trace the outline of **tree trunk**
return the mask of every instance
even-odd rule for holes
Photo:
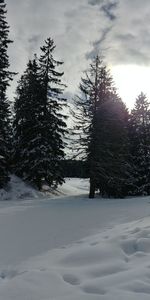
[[[91,198],[91,199],[95,197],[95,184],[94,180],[90,178],[90,187],[89,198]]]
[[[42,189],[42,185],[41,178],[38,177],[36,180],[36,184],[39,191]]]

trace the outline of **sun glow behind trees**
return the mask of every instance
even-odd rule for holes
[[[149,99],[150,95],[150,67],[134,65],[117,65],[119,66],[114,66],[110,67],[118,92],[122,99],[126,104],[129,109],[132,109],[134,105],[136,97],[142,91],[146,94]]]

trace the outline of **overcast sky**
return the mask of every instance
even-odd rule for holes
[[[9,49],[12,70],[17,72],[22,73],[29,58],[32,58],[33,54],[39,52],[39,48],[43,45],[45,39],[49,36],[53,38],[56,45],[55,57],[64,61],[65,82],[68,86],[67,93],[76,93],[82,73],[90,63],[90,58],[101,52],[105,55],[105,59],[112,71],[115,81],[123,100],[127,102],[128,106],[132,106],[134,99],[142,89],[150,98],[150,0],[47,0],[6,0],[8,12],[7,18],[10,26],[10,35],[14,42]]]

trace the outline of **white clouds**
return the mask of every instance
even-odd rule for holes
[[[82,71],[87,67],[86,53],[91,51],[95,40],[100,39],[101,31],[105,29],[107,23],[106,18],[103,13],[95,6],[88,5],[88,0],[77,1],[71,0],[45,0],[41,1],[37,0],[29,0],[26,2],[19,0],[7,0],[9,13],[8,14],[9,21],[11,28],[11,33],[12,37],[15,41],[14,50],[11,49],[11,60],[12,66],[17,71],[22,72],[27,61],[34,52],[39,52],[39,49],[46,37],[51,36],[54,40],[57,46],[56,49],[56,54],[57,58],[64,60],[65,78],[68,86],[68,90],[75,91]]]
[[[15,42],[11,47],[10,53],[12,69],[16,71],[23,72],[26,63],[33,53],[38,52],[40,47],[43,43],[45,38],[51,36],[54,40],[56,44],[56,54],[57,58],[64,61],[65,80],[68,86],[68,91],[76,91],[78,83],[80,79],[81,73],[89,64],[87,58],[104,49],[104,53],[109,64],[113,66],[118,65],[145,65],[150,65],[150,1],[148,0],[141,1],[141,0],[57,0],[7,0],[8,16],[8,20],[11,27],[11,35]]]
[[[144,1],[136,0],[128,1],[130,0],[122,1],[120,0],[117,10],[117,17],[115,21],[114,25],[105,42],[105,46],[109,46],[111,48],[108,52],[108,56],[109,60],[115,64],[121,63],[122,64],[150,64],[150,53],[149,49],[150,45],[150,34],[149,36],[150,28],[150,12],[150,1]]]

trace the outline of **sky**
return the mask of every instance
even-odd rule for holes
[[[90,63],[92,58],[98,54],[102,54],[105,58],[104,59],[110,69],[120,96],[130,109],[132,107],[138,94],[142,91],[150,98],[150,0],[67,0],[6,0],[7,8],[8,12],[7,19],[10,26],[10,36],[15,42],[9,46],[9,53],[11,66],[11,70],[22,74],[29,59],[32,58],[34,53],[39,53],[40,46],[44,45],[44,40],[48,37],[53,38],[56,45],[54,57],[64,62],[63,68],[64,74],[64,81],[67,85],[66,94],[69,99],[72,99],[74,94],[78,92],[78,87],[83,71],[87,69]],[[13,83],[9,92],[11,100],[13,99],[16,82],[18,75]]]

